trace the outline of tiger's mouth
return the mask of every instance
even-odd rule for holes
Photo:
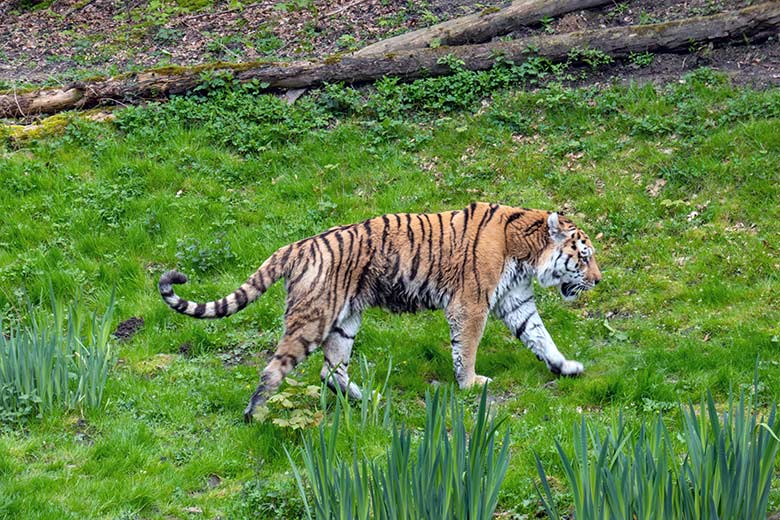
[[[581,292],[590,289],[587,285],[576,283],[565,282],[560,285],[560,292],[565,301],[570,301],[575,300]]]

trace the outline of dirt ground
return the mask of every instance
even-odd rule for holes
[[[40,3],[33,0],[0,0],[0,89],[28,83],[65,84],[94,75],[106,75],[164,65],[189,65],[220,60],[238,62],[268,59],[312,59],[353,50],[395,34],[433,24],[451,18],[508,4],[497,0],[470,2],[463,0],[338,0],[267,0],[254,3],[217,1],[199,0],[57,0]],[[744,41],[720,48],[698,48],[688,55],[654,55],[650,64],[622,60],[592,75],[588,82],[641,81],[668,82],[695,68],[705,65],[729,73],[736,83],[762,87],[780,84],[780,28],[776,36],[760,43]],[[646,23],[713,14],[750,5],[752,0],[629,0],[553,19],[515,32],[514,36]]]

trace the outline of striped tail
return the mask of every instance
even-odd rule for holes
[[[241,310],[262,295],[268,287],[280,278],[284,274],[282,269],[276,268],[275,255],[265,262],[248,280],[232,293],[221,299],[205,303],[192,302],[181,298],[173,291],[172,284],[183,284],[187,282],[187,276],[175,270],[168,271],[161,276],[158,285],[159,291],[164,301],[173,309],[180,313],[202,319],[220,318],[234,314]]]

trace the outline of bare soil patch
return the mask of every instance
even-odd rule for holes
[[[156,66],[201,64],[220,60],[238,62],[263,60],[314,59],[349,52],[390,36],[463,15],[506,6],[506,1],[487,0],[477,3],[460,0],[434,0],[418,2],[403,0],[266,0],[232,8],[229,2],[217,1],[202,10],[189,12],[156,6],[147,0],[125,1],[111,0],[56,0],[46,9],[28,10],[17,0],[0,4],[0,87],[46,82],[64,84],[93,75],[109,75]],[[666,54],[618,62],[588,77],[587,82],[638,81],[669,82],[702,65],[728,73],[736,83],[762,87],[780,84],[780,46],[777,34],[760,42],[745,41],[718,48],[691,48],[689,54]],[[516,31],[511,37],[657,22],[735,10],[751,4],[751,0],[632,0],[567,15]]]
[[[144,326],[144,319],[141,317],[132,317],[119,324],[113,334],[119,341],[128,341]]]

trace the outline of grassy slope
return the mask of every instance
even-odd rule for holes
[[[506,511],[535,512],[533,449],[555,473],[553,437],[567,438],[580,413],[606,422],[621,412],[631,421],[681,400],[696,399],[709,386],[722,400],[730,388],[749,384],[757,355],[764,399],[778,399],[780,343],[778,213],[780,205],[780,91],[739,91],[706,73],[668,89],[638,87],[598,93],[558,89],[498,95],[483,110],[401,125],[398,139],[353,118],[285,143],[283,136],[255,154],[236,153],[235,146],[217,144],[213,129],[150,124],[151,131],[123,133],[106,126],[76,124],[66,136],[0,154],[0,310],[8,316],[18,312],[20,287],[40,295],[50,280],[64,299],[80,288],[93,306],[105,305],[112,286],[117,288],[119,319],[142,315],[146,322],[139,335],[121,347],[121,361],[110,380],[104,409],[55,415],[17,427],[4,427],[0,442],[0,518],[190,518],[196,507],[206,517],[292,517],[298,506],[282,446],[299,444],[298,434],[267,423],[245,426],[239,419],[264,358],[280,334],[284,292],[278,285],[243,313],[225,321],[203,323],[174,314],[161,303],[154,284],[162,270],[183,264],[194,277],[180,292],[194,299],[211,299],[231,291],[276,247],[332,226],[387,212],[453,210],[478,199],[539,208],[567,208],[595,241],[605,281],[579,301],[568,305],[551,291],[538,290],[540,312],[563,353],[586,364],[586,376],[545,385],[556,379],[496,321],[489,322],[478,360],[478,372],[493,377],[500,413],[509,415],[514,454],[499,508]],[[376,362],[379,374],[394,360],[390,383],[397,396],[397,416],[420,425],[421,397],[431,380],[452,381],[446,324],[440,312],[398,317],[370,310],[356,343],[356,352]],[[320,353],[299,367],[296,377],[310,383],[319,382]],[[264,354],[232,368],[222,364],[227,353],[247,350]],[[364,449],[379,452],[384,441],[380,431],[361,439]],[[646,190],[660,178],[668,182],[655,197]],[[177,354],[186,342],[194,358]],[[463,399],[475,403],[475,393],[463,393]]]

